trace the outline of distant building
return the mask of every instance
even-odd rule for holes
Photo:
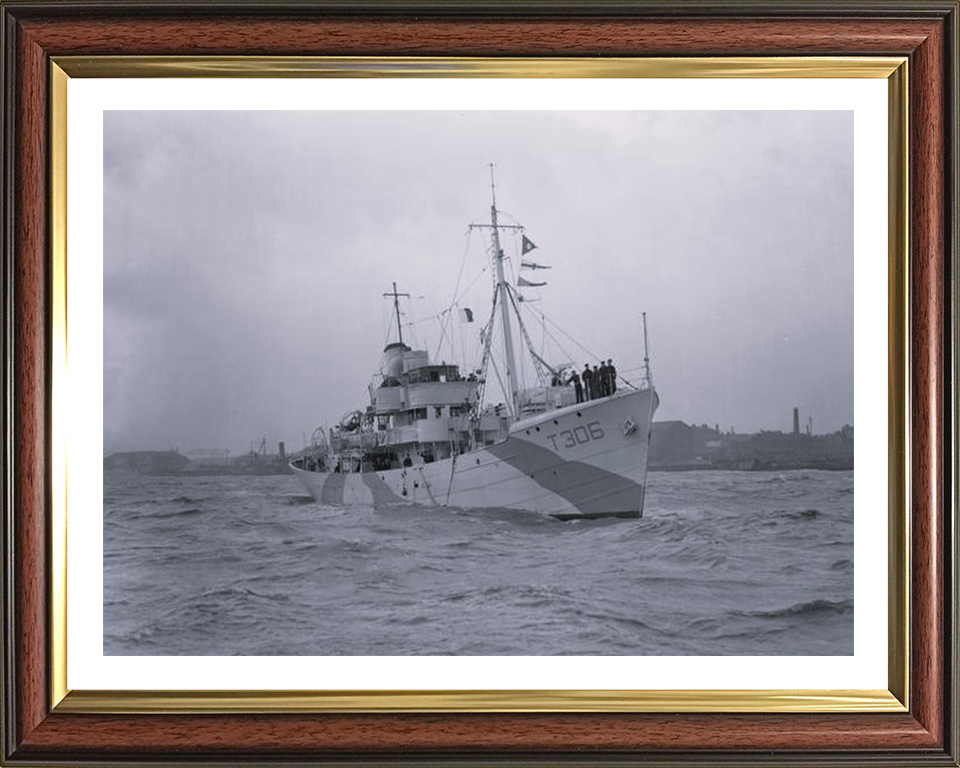
[[[854,432],[852,425],[846,425],[835,433],[824,435],[813,435],[799,432],[798,419],[794,419],[794,432],[762,431],[756,434],[722,434],[716,426],[691,425],[678,421],[653,422],[648,467],[653,470],[713,469],[755,470],[821,469],[840,470],[853,469]]]
[[[187,451],[186,455],[190,460],[194,468],[198,467],[215,466],[225,466],[229,463],[230,450],[223,448],[198,448]]]
[[[141,451],[137,452],[129,452],[115,453],[104,458],[104,471],[123,471],[150,474],[161,474],[182,471],[191,464],[189,459],[175,451]]]
[[[716,458],[716,468],[735,469],[817,469],[846,470],[853,469],[853,442],[852,429],[846,437],[842,430],[828,435],[813,435],[801,433],[784,433],[777,431],[762,431],[741,442],[728,442]]]
[[[712,457],[723,444],[723,436],[716,427],[710,427],[706,425],[689,425],[681,420],[653,422],[648,464],[649,468],[679,469],[703,467],[710,467]]]

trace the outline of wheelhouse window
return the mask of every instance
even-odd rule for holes
[[[455,382],[461,380],[458,367],[454,366],[440,365],[442,366],[427,366],[411,370],[407,375],[407,379],[408,383],[413,384],[435,382]]]

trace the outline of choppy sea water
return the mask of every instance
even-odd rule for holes
[[[853,472],[650,472],[644,519],[565,522],[507,510],[462,510],[419,507],[324,507],[313,502],[293,476],[157,477],[106,473],[104,496],[104,653],[108,655],[830,655],[853,654]]]

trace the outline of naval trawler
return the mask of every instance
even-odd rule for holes
[[[641,379],[636,385],[626,381],[607,395],[580,402],[569,370],[550,365],[535,350],[522,319],[520,286],[539,285],[521,277],[512,283],[506,276],[500,233],[508,229],[523,231],[523,226],[499,223],[495,186],[491,180],[490,223],[470,225],[489,234],[495,284],[489,321],[481,330],[482,352],[479,366],[463,376],[459,366],[431,361],[428,351],[405,344],[397,286],[385,296],[394,298],[397,339],[384,348],[380,369],[369,385],[370,401],[364,408],[348,412],[333,429],[315,429],[311,443],[289,466],[317,502],[327,505],[367,505],[416,504],[464,509],[499,508],[528,511],[566,520],[612,517],[637,518],[643,514],[651,424],[659,400],[650,374],[645,314],[643,320],[644,353]],[[522,387],[513,327],[516,323],[539,386]],[[505,403],[487,404],[484,396],[491,369],[503,391]],[[498,364],[491,352],[498,316],[503,360]],[[537,247],[523,234],[522,255]],[[521,261],[521,266],[544,268],[532,262]]]

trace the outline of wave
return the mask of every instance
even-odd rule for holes
[[[267,500],[280,502],[288,506],[304,506],[316,503],[312,496],[306,495],[268,495],[264,496]]]
[[[814,472],[762,477],[754,473],[659,475],[651,481],[644,519],[570,523],[510,509],[464,510],[403,504],[381,509],[366,505],[332,507],[314,503],[291,478],[132,480],[108,477],[104,505],[104,652],[110,654],[190,655],[271,654],[392,655],[424,654],[541,655],[816,655],[847,651],[853,636],[853,593],[852,495],[841,495],[853,476]]]
[[[816,519],[822,516],[822,512],[820,510],[813,508],[806,508],[808,509],[794,510],[787,510],[781,509],[773,510],[773,514],[794,519]]]
[[[173,503],[182,504],[195,504],[207,500],[203,498],[193,498],[185,495],[181,495],[169,500]]]
[[[579,608],[572,608],[567,612],[572,616],[616,625],[629,630],[644,630],[657,635],[669,635],[670,633],[662,628],[649,624],[634,616],[626,616],[614,613],[583,610]]]
[[[326,542],[320,545],[321,549],[329,553],[336,554],[346,553],[353,554],[365,554],[381,548],[381,545],[372,541],[357,539],[341,539],[336,541]]]
[[[459,590],[445,595],[442,599],[446,602],[459,602],[466,601],[483,603],[494,599],[497,604],[514,606],[521,605],[527,608],[554,605],[558,602],[570,601],[575,596],[572,590],[561,586],[544,584],[524,584],[508,585],[498,584],[475,590]]]
[[[767,611],[733,612],[737,616],[757,618],[781,618],[803,616],[810,617],[814,616],[843,614],[852,613],[854,608],[853,600],[830,601],[818,599],[812,601],[795,604],[785,608]]]
[[[202,510],[195,507],[183,510],[176,510],[163,512],[159,512],[149,515],[149,517],[160,519],[163,519],[179,517],[187,517],[202,514]]]
[[[702,530],[707,530],[715,522],[709,519],[705,521],[678,517],[669,517],[655,518],[651,517],[643,519],[629,528],[623,528],[621,540],[628,542],[632,539],[641,540],[654,540],[668,544],[682,542]]]
[[[187,599],[192,603],[212,599],[254,598],[274,602],[289,602],[291,597],[282,593],[276,593],[258,592],[243,586],[227,586],[223,587],[215,587],[204,590]]]

